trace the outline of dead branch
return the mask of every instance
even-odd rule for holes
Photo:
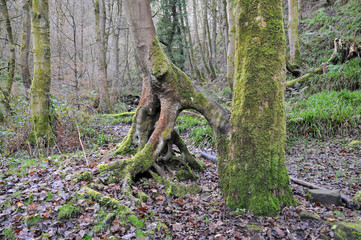
[[[360,59],[361,49],[361,45],[358,43],[354,41],[350,41],[345,43],[342,42],[342,39],[336,38],[334,41],[334,48],[333,52],[331,56],[326,62],[321,64],[319,67],[308,73],[302,76],[290,81],[286,82],[285,85],[287,87],[291,87],[298,82],[299,83],[301,83],[307,81],[311,76],[322,74],[326,72],[325,70],[327,66],[331,63],[341,62],[342,63],[355,57],[359,57]]]

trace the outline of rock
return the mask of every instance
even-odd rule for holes
[[[353,196],[352,202],[358,205],[361,205],[361,191],[358,191],[354,197]]]
[[[338,224],[335,230],[335,237],[336,239],[340,239],[361,240],[361,222],[353,222],[355,223],[349,222],[342,222]]]
[[[190,194],[194,195],[202,192],[203,190],[202,188],[195,183],[190,184],[187,188],[187,192]]]
[[[195,180],[198,179],[198,176],[195,174],[189,169],[189,170],[182,169],[178,171],[176,175],[179,181]]]
[[[336,190],[332,191],[319,189],[310,189],[307,193],[308,200],[312,202],[317,202],[328,205],[332,204],[337,205],[342,205],[342,203],[340,191]]]
[[[361,147],[361,141],[353,140],[355,141],[351,141],[348,145],[348,147],[352,148]]]
[[[318,214],[306,211],[302,211],[299,215],[300,218],[303,219],[317,220],[321,220],[321,218]]]

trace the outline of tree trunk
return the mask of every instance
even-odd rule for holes
[[[105,4],[104,0],[95,0],[95,12],[96,34],[96,40],[98,48],[98,55],[97,59],[98,63],[99,86],[100,104],[100,111],[106,113],[111,111],[111,107],[110,100],[108,85],[107,71],[106,54],[106,44],[105,33],[106,21]]]
[[[3,97],[2,102],[6,109],[8,113],[11,113],[12,111],[10,104],[10,96],[13,83],[14,79],[16,63],[16,47],[13,35],[12,27],[10,18],[7,5],[6,0],[1,0],[1,6],[4,18],[5,18],[6,29],[10,46],[10,52],[11,54],[10,59],[8,63],[8,75],[7,77],[5,89],[1,90]]]
[[[228,24],[228,37],[227,42],[228,40],[227,51],[227,80],[230,87],[233,92],[233,87],[234,75],[233,77],[234,69],[234,64],[235,36],[235,22],[233,10],[233,3],[229,2],[227,6]]]
[[[51,68],[50,32],[49,5],[47,0],[32,0],[32,27],[34,59],[34,68],[33,79],[30,94],[31,113],[32,129],[30,137],[30,140],[34,142],[38,142],[38,140],[47,139],[51,134],[52,127],[51,129],[50,100]]]
[[[237,20],[237,39],[235,76],[231,122],[229,154],[229,158],[224,168],[220,170],[220,182],[227,205],[234,208],[247,208],[257,215],[274,215],[280,210],[280,203],[287,205],[295,203],[289,184],[289,178],[285,162],[285,118],[284,95],[285,63],[285,50],[286,44],[284,36],[282,9],[282,0],[276,0],[264,1],[257,0],[253,1],[238,1],[235,8],[241,10]]]
[[[289,6],[289,14],[288,33],[289,37],[290,57],[290,62],[293,64],[299,64],[300,60],[300,50],[298,34],[299,17],[298,14],[298,0],[288,0]]]
[[[31,85],[31,79],[29,65],[29,51],[30,47],[31,29],[31,20],[30,9],[29,0],[23,0],[23,19],[22,32],[21,53],[21,57],[22,79],[25,90],[25,95],[28,100],[29,98],[29,93]]]
[[[117,148],[117,153],[123,154],[134,151],[135,155],[132,159],[116,161],[105,169],[117,169],[118,176],[124,179],[123,190],[128,189],[127,186],[137,174],[147,171],[151,168],[159,169],[156,164],[160,161],[166,164],[172,157],[172,144],[176,145],[182,153],[183,159],[191,168],[201,170],[202,166],[192,157],[183,141],[174,129],[176,119],[179,113],[186,109],[195,109],[206,118],[212,129],[215,137],[218,154],[218,168],[221,186],[228,205],[232,207],[244,207],[253,210],[255,214],[273,214],[280,209],[280,203],[290,204],[294,202],[289,185],[289,179],[285,165],[284,145],[285,135],[285,118],[283,98],[283,82],[285,74],[285,39],[283,34],[281,0],[275,0],[265,5],[258,5],[249,7],[239,4],[239,9],[257,9],[247,14],[243,13],[239,22],[239,32],[246,33],[239,38],[245,43],[240,45],[236,76],[241,76],[235,83],[234,113],[230,122],[230,113],[218,104],[196,91],[188,77],[167,59],[156,36],[148,1],[140,0],[125,0],[125,6],[135,49],[143,74],[143,90],[140,102],[135,114],[132,126],[127,136]]]

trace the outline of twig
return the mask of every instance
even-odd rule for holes
[[[78,133],[78,137],[81,145],[84,156],[85,159],[88,167],[89,167],[89,164],[85,151],[81,138],[81,136],[79,128],[77,121],[78,120],[74,117],[75,120]]]

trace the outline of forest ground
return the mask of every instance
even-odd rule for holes
[[[218,186],[216,163],[201,159],[205,164],[205,170],[195,182],[187,181],[182,183],[188,186],[195,183],[202,188],[202,192],[197,194],[187,194],[183,197],[171,198],[165,192],[164,184],[158,182],[146,175],[140,176],[132,189],[134,197],[141,191],[147,194],[148,199],[136,206],[121,195],[121,188],[120,184],[99,185],[97,190],[106,195],[117,199],[132,210],[135,216],[124,221],[105,217],[111,210],[79,195],[82,191],[82,186],[89,184],[89,181],[77,181],[81,173],[89,171],[93,174],[93,182],[104,183],[109,176],[98,171],[96,165],[106,163],[128,156],[113,156],[113,147],[87,152],[88,166],[81,152],[67,155],[54,155],[50,157],[17,162],[4,160],[0,167],[0,239],[149,239],[317,239],[330,239],[334,237],[333,225],[342,220],[361,220],[361,211],[351,210],[341,206],[325,206],[307,201],[306,196],[307,188],[292,183],[292,189],[300,205],[293,207],[284,207],[278,215],[273,217],[256,217],[244,209],[227,209]],[[360,148],[347,148],[350,139],[336,138],[323,141],[302,138],[289,143],[286,149],[288,170],[291,176],[317,184],[326,188],[340,190],[349,197],[354,196],[361,188],[360,176],[361,168],[359,161],[361,154]],[[120,138],[126,136],[130,124],[122,123],[112,127],[115,134],[119,134]],[[204,149],[189,147],[197,156],[202,150],[215,155],[213,147]],[[183,136],[187,141],[189,132],[184,132]]]

